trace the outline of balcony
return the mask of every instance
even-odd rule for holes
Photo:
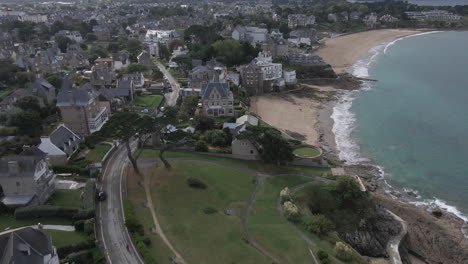
[[[107,108],[103,107],[102,107],[99,112],[98,114],[93,117],[89,117],[88,120],[88,126],[91,134],[92,133],[93,133],[100,130],[105,123],[107,122],[108,118]]]

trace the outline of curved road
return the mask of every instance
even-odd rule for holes
[[[100,184],[102,190],[106,192],[108,198],[104,201],[99,203],[96,214],[97,218],[97,237],[104,250],[104,254],[108,263],[115,264],[145,264],[137,252],[132,242],[125,225],[122,198],[124,188],[123,187],[125,177],[123,177],[129,161],[127,155],[124,145],[120,145],[109,158],[104,170]],[[129,249],[125,248],[128,243]],[[133,148],[137,144],[132,144]]]
[[[168,106],[175,106],[179,95],[179,91],[180,87],[179,83],[177,81],[164,66],[161,62],[156,60],[155,63],[156,65],[163,74],[166,77],[170,84],[172,88],[172,92],[170,93],[166,93],[165,96],[165,105]]]

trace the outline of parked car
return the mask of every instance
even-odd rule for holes
[[[106,199],[106,193],[104,191],[100,191],[97,196],[98,201],[105,201]]]

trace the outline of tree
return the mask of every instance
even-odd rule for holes
[[[144,72],[148,70],[147,66],[141,64],[135,63],[131,63],[127,68],[127,72],[132,73],[140,72]]]
[[[55,75],[52,75],[46,78],[48,82],[54,86],[54,87],[59,88],[61,87],[61,84],[63,79]]]
[[[209,130],[205,132],[205,139],[206,141],[214,146],[224,146],[226,143],[226,136],[223,131],[224,130]]]
[[[334,230],[334,224],[327,218],[324,215],[318,214],[316,215],[309,216],[304,219],[303,220],[303,224],[306,229],[310,232],[317,234],[317,235],[321,236],[325,235]]]
[[[21,98],[17,101],[13,105],[25,111],[29,111],[39,113],[41,110],[41,106],[40,106],[38,98],[33,96],[28,96]]]
[[[16,74],[18,71],[18,67],[14,64],[12,59],[10,58],[6,58],[4,59],[0,59],[0,83],[8,84],[12,84],[15,83],[15,78]]]
[[[93,33],[87,33],[85,37],[87,41],[92,42],[97,40],[97,36]]]
[[[256,145],[259,150],[262,160],[268,163],[272,163],[280,165],[293,160],[294,157],[293,150],[289,142],[285,139],[284,139],[279,131],[273,128],[267,127],[248,127],[246,130],[239,134],[238,139],[245,139],[249,140]]]
[[[208,129],[213,129],[215,126],[215,120],[212,118],[203,113],[201,113],[195,117],[196,130],[203,131],[210,130]]]
[[[171,41],[168,44],[169,51],[172,52],[178,47],[182,47],[186,44],[181,40],[176,39]]]
[[[11,124],[12,125],[18,127],[18,131],[20,135],[27,135],[33,137],[39,136],[41,134],[42,130],[42,119],[38,112],[28,111],[21,111],[12,117]]]
[[[195,147],[195,151],[202,152],[207,152],[208,150],[208,146],[206,142],[202,140],[200,140],[196,142]]]
[[[178,113],[178,119],[187,120],[194,115],[196,109],[198,104],[198,97],[189,95],[190,96],[185,96],[182,101],[182,103]]]
[[[69,38],[68,37],[59,35],[60,36],[56,36],[56,42],[58,46],[62,53],[66,53],[67,48],[69,44],[73,44],[75,42]]]
[[[191,69],[192,67],[192,59],[190,56],[184,55],[179,55],[181,56],[174,57],[172,60],[172,61],[177,63],[179,67],[180,68],[187,71]]]
[[[165,44],[159,43],[158,42],[159,54],[160,58],[162,59],[169,60],[171,55],[170,51],[169,50]]]
[[[122,112],[114,115],[105,125],[105,131],[109,131],[111,136],[115,137],[125,144],[127,151],[127,155],[136,173],[140,174],[136,161],[132,154],[130,143],[131,139],[135,136],[138,131],[139,127],[139,115],[134,112]]]
[[[347,201],[352,201],[360,198],[363,196],[364,192],[361,191],[356,180],[352,177],[348,176],[343,176],[345,177],[339,177],[336,181],[334,187],[334,192],[339,195],[342,200]]]
[[[136,38],[132,38],[128,40],[126,45],[126,49],[129,53],[130,57],[130,60],[135,62],[137,61],[137,57],[142,50],[142,45],[140,40]]]
[[[152,69],[152,78],[155,80],[159,80],[163,79],[164,75],[163,74],[159,69],[160,68],[154,67]]]
[[[212,45],[214,48],[216,52],[217,58],[228,66],[228,67],[240,64],[241,60],[242,62],[242,57],[244,56],[242,47],[239,41],[232,39],[224,39],[226,40],[221,40],[217,41]]]

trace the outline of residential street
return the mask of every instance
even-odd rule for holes
[[[176,105],[177,99],[178,99],[180,86],[176,79],[174,78],[164,66],[161,62],[157,61],[155,61],[156,65],[168,80],[172,88],[172,92],[170,93],[166,93],[165,96],[166,99],[165,104],[167,106],[172,106]]]
[[[120,145],[110,158],[104,170],[100,186],[107,194],[107,199],[99,204],[97,208],[97,236],[104,249],[104,252],[107,262],[113,264],[144,263],[138,254],[131,240],[124,224],[123,209],[121,197],[124,190],[124,182],[126,169],[129,164],[126,152],[124,145]],[[135,142],[132,147],[137,146]],[[129,245],[128,249],[125,247]]]

